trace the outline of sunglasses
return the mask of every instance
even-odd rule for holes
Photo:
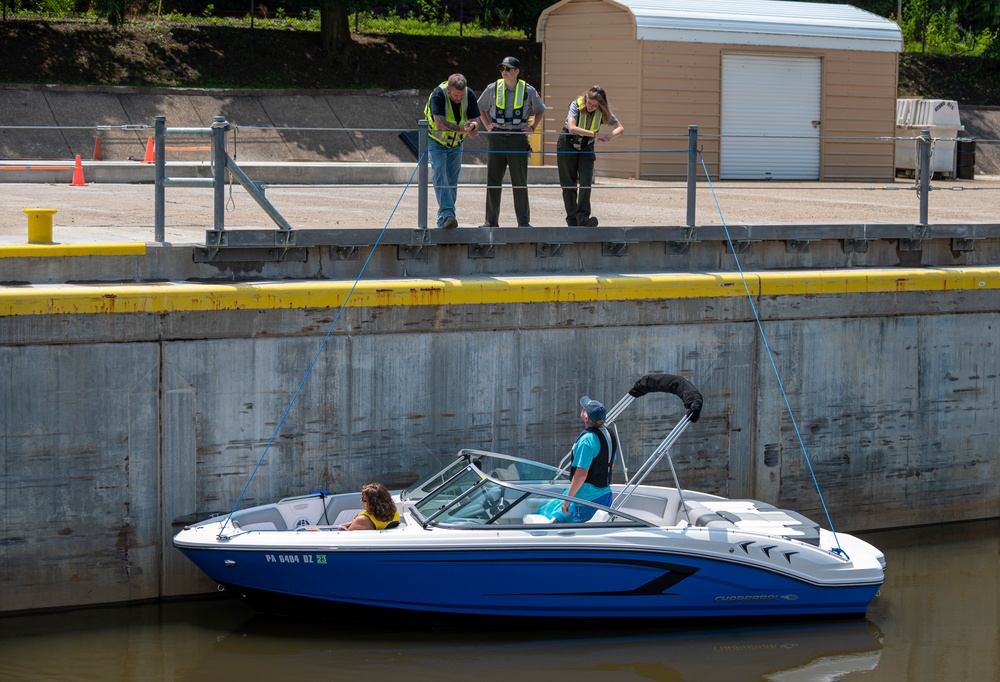
[[[515,67],[501,66],[500,66],[500,70],[504,72],[517,70],[516,69]]]
[[[588,92],[591,93],[599,95],[602,97],[606,96],[604,89],[594,86],[596,87],[591,87]]]

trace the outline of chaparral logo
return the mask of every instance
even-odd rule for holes
[[[786,601],[793,601],[798,599],[797,595],[793,594],[788,594],[784,595],[746,595],[718,596],[714,598],[714,602],[718,603],[741,602],[763,602],[783,600]]]

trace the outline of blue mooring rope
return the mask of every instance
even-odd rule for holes
[[[820,502],[834,538],[835,547],[832,551],[843,556],[849,560],[849,557],[841,547],[821,489],[797,423],[766,335],[756,306],[732,239],[702,153],[698,150],[698,155],[722,224],[726,234],[728,244],[736,263],[740,275],[766,352],[792,424],[806,463],[818,494]]]
[[[417,162],[382,230],[375,241],[356,278],[316,352],[305,373],[262,453],[239,496],[228,515],[220,530],[220,538],[248,489],[251,482],[269,451],[292,407],[306,382],[347,305],[387,229],[420,166],[422,156]]]

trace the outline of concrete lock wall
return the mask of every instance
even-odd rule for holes
[[[125,601],[198,593],[215,589],[170,543],[179,526],[233,506],[298,389],[299,393],[240,506],[316,490],[349,491],[370,480],[401,487],[466,446],[558,461],[578,434],[578,398],[585,393],[613,405],[645,371],[660,370],[689,376],[706,396],[702,419],[687,430],[672,451],[683,486],[736,497],[750,496],[799,510],[827,525],[741,280],[736,273],[677,274],[660,276],[549,276],[450,280],[432,286],[406,279],[369,281],[345,310],[321,353],[320,344],[338,313],[339,305],[314,305],[354,282],[310,282],[305,293],[287,294],[293,285],[193,284],[173,295],[156,283],[94,295],[92,285],[55,295],[12,296],[0,319],[0,510],[0,611]],[[994,268],[749,273],[747,283],[836,529],[847,531],[984,518],[1000,514],[996,424],[1000,421],[1000,363],[995,352],[1000,301],[1000,271]],[[650,395],[635,402],[620,420],[628,466],[634,470],[683,413],[679,399]],[[663,468],[651,480],[667,484],[670,473]]]

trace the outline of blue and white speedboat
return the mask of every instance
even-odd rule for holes
[[[173,543],[215,582],[264,611],[334,616],[344,613],[369,616],[504,617],[539,619],[622,619],[636,621],[670,619],[773,619],[863,615],[884,579],[885,558],[877,548],[851,535],[831,532],[797,513],[754,500],[725,498],[680,488],[668,450],[692,420],[697,420],[703,398],[688,381],[675,375],[653,374],[642,377],[607,415],[610,425],[634,399],[653,391],[680,395],[688,411],[627,483],[613,485],[614,501],[608,507],[573,499],[597,508],[587,523],[555,523],[538,511],[553,499],[563,499],[569,481],[565,468],[493,452],[463,449],[449,465],[398,493],[399,525],[382,531],[348,532],[336,529],[360,511],[360,494],[309,494],[239,511],[184,528]],[[665,456],[670,464],[675,487],[644,485],[643,480]]]

